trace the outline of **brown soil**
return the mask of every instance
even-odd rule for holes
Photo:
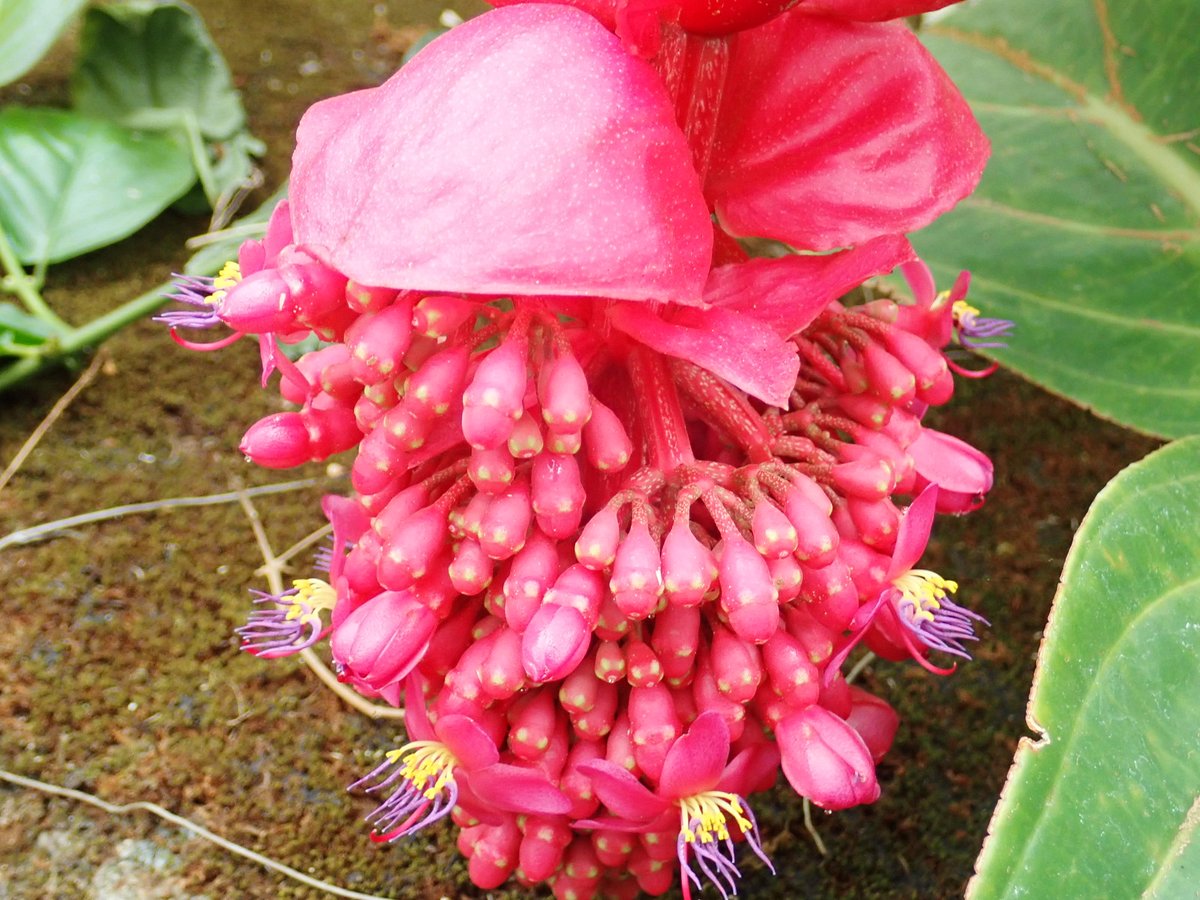
[[[356,890],[391,897],[475,896],[448,829],[433,829],[398,847],[372,846],[360,820],[371,804],[343,792],[396,738],[395,726],[372,722],[344,706],[295,659],[265,663],[238,652],[232,629],[243,619],[260,557],[243,512],[234,504],[129,517],[94,525],[33,545],[0,551],[6,627],[0,630],[0,767],[116,801],[150,800],[300,870]],[[747,863],[744,895],[767,897],[948,897],[962,894],[1024,721],[1024,708],[1040,634],[1073,531],[1100,486],[1153,446],[1006,375],[965,386],[938,425],[973,442],[996,459],[997,487],[984,511],[940,525],[931,565],[963,583],[962,597],[992,620],[975,660],[944,680],[912,667],[876,664],[864,679],[899,708],[905,722],[881,774],[885,792],[877,805],[817,819],[831,855],[820,858],[803,828],[799,803],[784,789],[755,804],[778,876]],[[64,415],[0,496],[0,535],[37,523],[128,502],[221,491],[293,477],[254,470],[234,449],[246,424],[280,405],[256,386],[257,358],[248,344],[214,355],[189,354],[173,346],[159,327],[143,322],[110,341],[105,370]],[[120,816],[0,784],[0,897],[148,896],[316,897],[316,893],[143,814]],[[303,108],[320,97],[378,81],[393,68],[413,25],[434,23],[439,2],[378,3],[390,26],[367,4],[319,0],[197,0],[244,91],[253,128],[272,148],[264,164],[272,187],[286,174],[291,132]],[[123,245],[51,269],[47,299],[68,318],[81,321],[166,279],[185,257],[181,242],[204,223],[169,214]],[[0,399],[0,461],[8,461],[74,376],[57,372]],[[261,498],[257,504],[277,551],[319,526],[318,489]],[[57,102],[64,98],[69,42],[25,80],[31,92],[0,92],[1,101]],[[140,865],[143,888],[104,893],[117,875]]]

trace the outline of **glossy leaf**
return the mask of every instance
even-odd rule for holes
[[[1034,381],[1109,418],[1150,433],[1172,437],[1200,432],[1200,307],[1195,298],[1200,276],[1200,84],[1197,74],[1195,42],[1200,30],[1200,5],[1190,0],[1120,3],[1103,0],[980,0],[940,18],[923,31],[925,41],[966,95],[993,144],[993,157],[976,194],[912,240],[946,286],[962,267],[974,273],[972,300],[986,315],[1015,319],[1018,327],[1008,349],[995,352],[996,358]]]
[[[1029,707],[1029,726],[1043,735],[1039,742],[1023,739],[967,895],[974,900],[1023,897],[1194,897],[1199,851],[1195,840],[1200,790],[1200,669],[1196,654],[1200,622],[1200,535],[1195,516],[1200,506],[1200,437],[1169,445],[1125,470],[1100,493],[1075,537],[1043,641]]]
[[[113,124],[58,110],[9,108],[0,111],[0,224],[8,234],[21,261],[28,264],[61,261],[119,240],[137,230],[187,190],[196,177],[186,151],[168,137],[132,131]]]
[[[11,82],[22,75],[36,63],[55,41],[71,19],[87,0],[0,0],[0,85]]]
[[[73,104],[83,113],[138,129],[171,132],[190,147],[210,203],[215,203],[220,194],[241,185],[253,168],[251,156],[263,153],[263,145],[249,134],[242,102],[225,61],[198,14],[190,6],[170,0],[139,0],[89,9],[84,23],[79,60],[72,78]]]

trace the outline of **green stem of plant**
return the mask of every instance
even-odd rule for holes
[[[30,277],[18,258],[4,229],[0,226],[0,264],[6,273],[3,282],[4,288],[17,296],[30,314],[44,322],[58,333],[65,334],[71,331],[72,327],[51,310],[38,291],[36,281]]]
[[[24,357],[0,369],[0,392],[34,374],[43,368],[99,343],[123,327],[151,314],[167,302],[170,283],[164,283],[98,318],[78,328],[67,326],[65,332],[41,345],[42,352],[35,356]]]

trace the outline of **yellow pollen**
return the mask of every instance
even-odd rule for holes
[[[958,590],[957,582],[945,579],[931,570],[913,569],[893,580],[893,586],[899,590],[902,596],[901,604],[905,607],[910,619],[917,622],[921,621],[932,622],[944,599]]]
[[[459,763],[445,745],[436,741],[415,741],[407,744],[386,754],[388,761],[394,763],[401,762],[401,776],[407,781],[428,800],[434,800],[453,780],[453,770]]]
[[[728,823],[731,819],[742,833],[753,830],[753,824],[746,814],[740,797],[732,793],[713,790],[680,800],[680,832],[686,843],[710,843],[716,840],[726,840],[730,838]]]
[[[223,299],[229,289],[236,285],[242,278],[239,264],[235,261],[226,261],[213,281],[213,291],[204,301],[211,305],[216,305]]]
[[[956,323],[969,316],[979,317],[980,313],[979,309],[971,305],[964,300],[957,300],[952,307],[952,317]]]
[[[313,578],[293,580],[293,587],[298,593],[283,597],[283,600],[291,605],[285,616],[285,621],[300,618],[313,621],[320,628],[319,614],[320,610],[332,611],[336,602],[336,591],[325,581]],[[310,608],[307,613],[304,608],[304,604]]]

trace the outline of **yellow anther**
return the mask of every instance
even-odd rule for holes
[[[971,305],[964,300],[957,300],[952,307],[952,316],[955,322],[959,322],[968,317],[977,317],[981,314],[979,309]]]
[[[453,780],[453,769],[459,763],[444,744],[436,741],[415,741],[385,755],[389,762],[401,764],[400,775],[427,799],[434,800]]]
[[[224,297],[227,291],[238,283],[242,278],[240,267],[236,261],[226,261],[213,281],[213,292],[206,298],[205,302],[214,305],[220,302]]]
[[[913,621],[933,622],[937,611],[941,609],[943,601],[950,595],[956,593],[958,586],[957,582],[946,579],[931,570],[913,569],[893,580],[893,585],[902,595],[901,604]]]
[[[283,601],[290,604],[284,620],[293,620],[298,618],[313,619],[319,623],[319,614],[321,610],[332,611],[337,599],[336,592],[326,581],[313,578],[293,580],[293,587],[298,593],[284,596]]]
[[[732,820],[739,830],[745,832],[752,830],[753,824],[746,815],[738,795],[721,791],[709,791],[680,800],[680,833],[686,843],[709,843],[715,840],[726,840],[730,838],[728,823]]]

